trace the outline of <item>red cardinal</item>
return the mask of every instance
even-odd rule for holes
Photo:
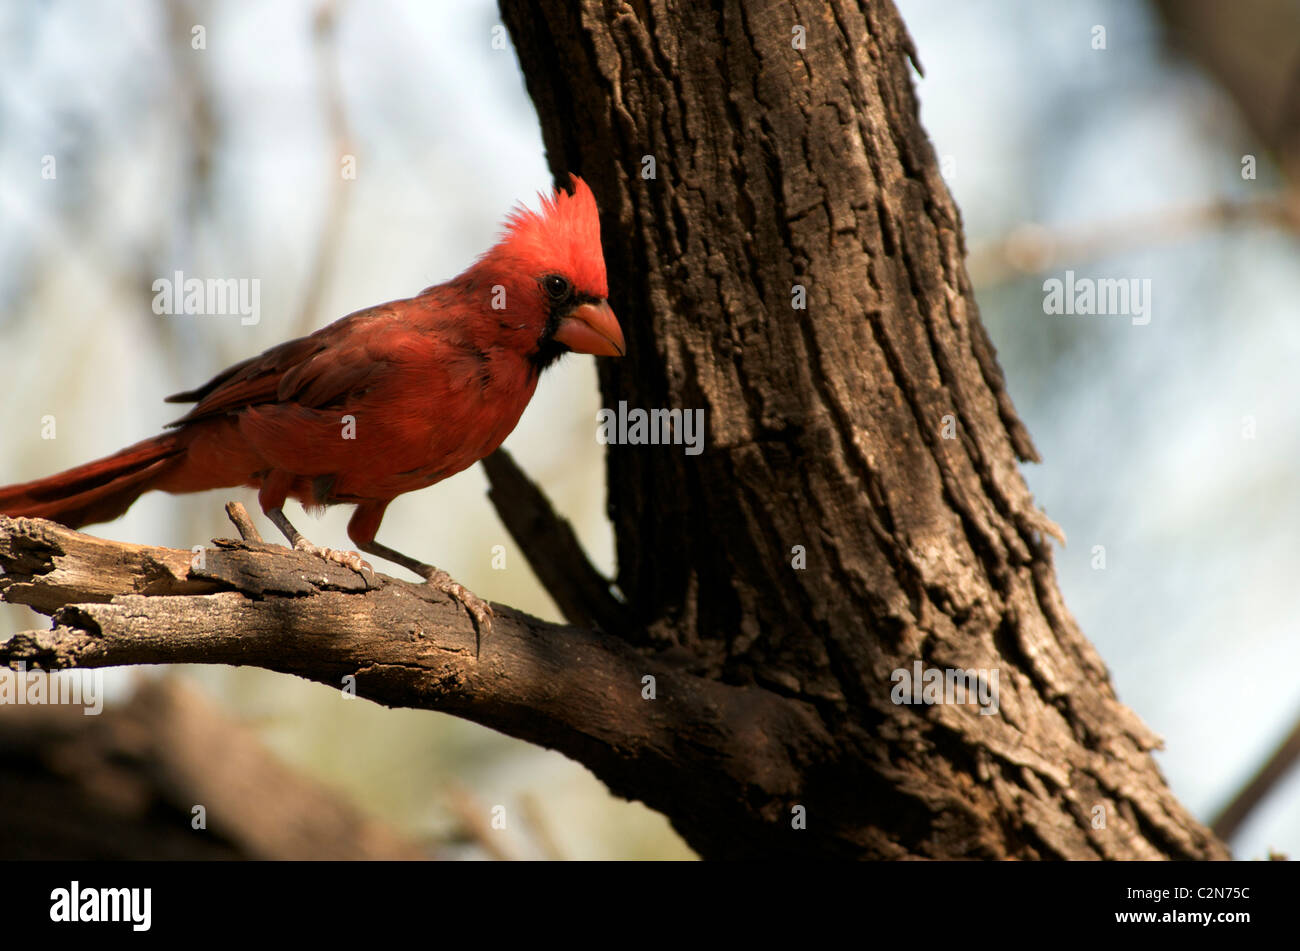
[[[36,481],[0,488],[0,514],[48,518],[74,528],[119,517],[145,491],[194,492],[240,485],[258,486],[260,507],[296,549],[311,551],[363,572],[367,567],[358,554],[316,548],[288,522],[282,507],[289,496],[307,505],[356,504],[347,532],[360,551],[406,566],[463,603],[480,625],[489,623],[490,609],[442,572],[375,541],[387,505],[399,495],[438,483],[492,453],[514,428],[534,392],[540,372],[567,351],[620,357],[626,348],[618,321],[609,306],[596,202],[586,183],[573,175],[573,193],[543,198],[540,214],[519,208],[509,216],[502,239],[463,274],[412,297],[353,313],[320,330],[232,366],[201,387],[167,399],[197,404],[165,433],[100,460]]]

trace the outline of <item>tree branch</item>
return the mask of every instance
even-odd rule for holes
[[[285,764],[267,749],[253,730],[219,711],[206,697],[175,676],[140,680],[128,699],[92,717],[78,704],[0,704],[0,855],[4,859],[75,860],[88,858],[123,860],[259,859],[263,860],[414,859],[436,857],[436,846],[414,842],[312,778]],[[195,806],[203,806],[204,825],[194,827]]]
[[[1296,721],[1287,736],[1252,777],[1219,812],[1211,822],[1211,827],[1215,834],[1225,841],[1230,841],[1237,833],[1247,818],[1290,773],[1300,758],[1300,721]]]
[[[488,495],[507,529],[523,552],[531,567],[566,619],[579,626],[596,627],[607,632],[629,632],[630,623],[624,605],[611,594],[612,583],[591,564],[568,521],[557,514],[545,494],[519,467],[505,449],[499,449],[482,461],[490,483]]]
[[[820,795],[805,771],[832,757],[830,737],[811,706],[752,686],[736,687],[705,679],[641,653],[614,635],[548,623],[498,604],[493,628],[476,657],[474,624],[458,605],[430,587],[377,575],[373,587],[348,569],[286,548],[225,540],[196,553],[98,540],[44,520],[0,518],[0,598],[33,606],[53,618],[53,629],[18,633],[0,647],[0,664],[53,669],[141,664],[201,663],[258,666],[346,689],[354,676],[356,694],[383,704],[445,711],[564,753],[586,765],[617,794],[641,800],[665,814],[700,853],[715,857],[834,852],[836,831],[794,833],[775,816]]]
[[[1292,190],[1249,199],[1223,198],[1192,206],[1169,208],[1072,230],[1053,231],[1032,222],[1021,225],[1004,238],[973,247],[967,265],[974,285],[982,287],[996,286],[1018,278],[1078,266],[1090,260],[1194,236],[1202,232],[1244,223],[1268,224],[1300,236],[1300,191]]]

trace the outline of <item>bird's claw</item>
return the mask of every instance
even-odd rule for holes
[[[463,586],[454,580],[446,571],[439,569],[430,569],[426,576],[426,580],[429,585],[461,603],[475,621],[477,630],[480,636],[484,636],[490,632],[494,612],[489,603],[470,592]]]
[[[356,552],[352,551],[331,549],[318,546],[301,537],[294,542],[294,549],[316,555],[324,560],[349,568],[367,580],[368,585],[373,583],[375,576],[374,568]]]

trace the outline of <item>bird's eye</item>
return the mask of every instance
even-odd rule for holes
[[[547,275],[543,280],[543,284],[546,292],[553,301],[558,301],[567,297],[571,289],[570,283],[563,277],[558,275]]]

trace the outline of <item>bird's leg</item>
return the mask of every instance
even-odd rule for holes
[[[488,603],[470,592],[456,581],[445,571],[428,565],[385,546],[373,540],[365,543],[359,543],[359,547],[366,553],[398,564],[424,577],[431,586],[460,602],[475,621],[478,632],[484,634],[489,633],[494,612]]]
[[[356,552],[337,550],[316,546],[307,539],[289,522],[282,509],[277,507],[268,510],[264,513],[284,535],[294,550],[310,553],[329,561],[348,567],[364,577],[369,576],[367,580],[374,580],[374,568]]]

